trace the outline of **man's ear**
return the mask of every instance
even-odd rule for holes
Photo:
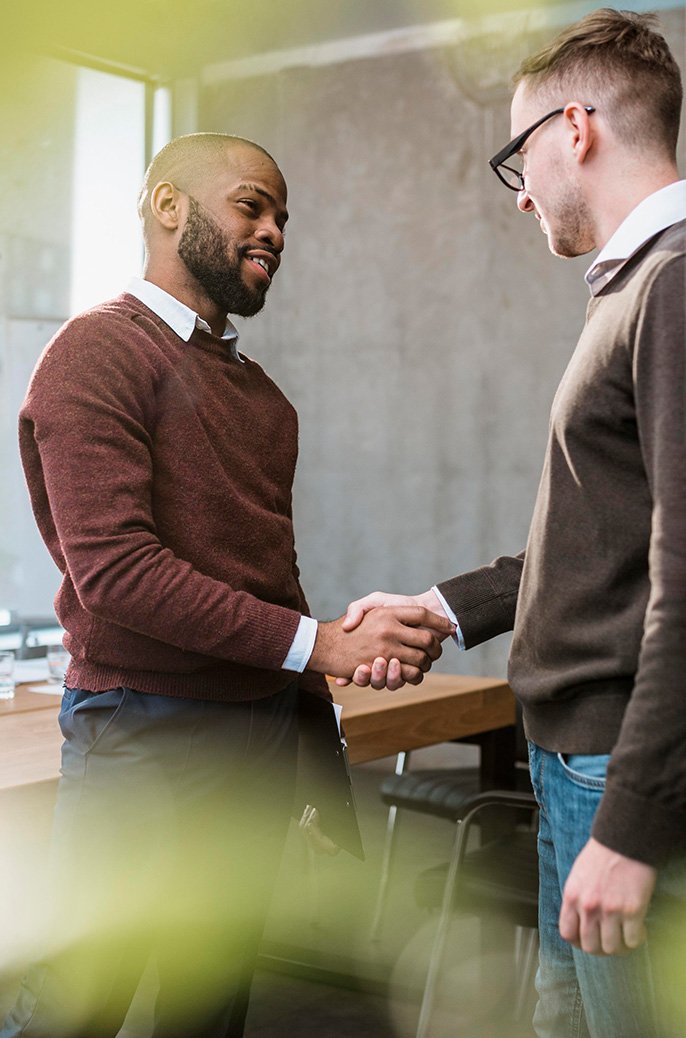
[[[168,230],[173,231],[178,229],[181,219],[181,195],[172,183],[164,181],[155,185],[150,194],[149,203],[151,213],[161,226]]]
[[[593,145],[595,138],[595,131],[590,114],[582,102],[570,102],[565,106],[563,114],[566,121],[575,158],[580,165],[585,161]]]

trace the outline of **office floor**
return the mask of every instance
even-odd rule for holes
[[[260,969],[255,978],[245,1038],[296,1036],[300,1038],[411,1038],[415,1033],[422,990],[437,917],[416,905],[412,888],[420,871],[448,860],[454,829],[446,822],[406,811],[401,818],[397,855],[380,938],[371,940],[370,931],[384,840],[387,810],[377,794],[384,771],[363,765],[352,770],[366,860],[363,864],[346,853],[309,860],[299,833],[292,827],[262,947],[270,967]],[[521,1025],[512,1022],[513,992],[512,929],[504,925],[501,938],[490,933],[485,954],[478,920],[467,917],[455,918],[446,949],[435,1014],[432,1018],[431,1038],[531,1038],[530,1006]],[[142,983],[119,1038],[148,1038],[155,983],[152,969]],[[13,997],[12,984],[0,989],[0,1019]],[[283,972],[278,960],[282,956],[301,964]]]

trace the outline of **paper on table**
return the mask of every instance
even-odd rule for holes
[[[30,692],[57,696],[61,696],[64,690],[62,685],[55,683],[49,683],[42,685],[30,685],[25,689]]]
[[[44,657],[36,659],[20,660],[15,661],[14,676],[17,683],[40,681],[47,680],[48,676],[47,660]]]

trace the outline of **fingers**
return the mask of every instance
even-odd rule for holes
[[[565,893],[559,920],[560,935],[565,940],[586,953],[596,955],[624,955],[639,947],[648,937],[642,910],[632,911],[625,906],[621,908],[611,894],[606,897],[606,905],[597,898],[592,896],[585,898],[569,896]]]
[[[442,650],[440,641],[433,632],[423,627],[404,624],[402,617],[407,613],[405,609],[375,609],[365,621],[366,630],[376,651],[372,674],[371,683],[374,688],[392,687],[397,688],[409,680],[416,684],[420,682],[424,673],[430,669],[433,662],[441,656]],[[389,683],[386,661],[395,660]],[[417,611],[413,606],[409,614],[415,619]],[[401,670],[406,667],[412,668],[406,677]]]
[[[423,673],[415,667],[406,668],[396,657],[387,661],[379,656],[374,662],[372,668],[371,684],[374,689],[379,690],[386,688],[391,691],[396,691],[402,687],[413,677],[413,683],[419,683],[423,678]]]
[[[395,658],[399,661],[401,668],[409,667],[412,672],[418,672],[421,676],[430,671],[432,664],[441,654],[440,644],[435,642],[427,648],[419,647],[414,647],[410,645],[393,643],[382,649],[388,658]]]
[[[358,627],[367,612],[375,608],[383,607],[392,608],[402,622],[410,626],[423,626],[429,628],[442,638],[453,635],[455,631],[454,625],[445,614],[436,598],[432,596],[436,603],[436,608],[428,608],[420,603],[420,597],[397,595],[384,592],[375,592],[349,604],[341,625],[343,630],[349,632]]]
[[[360,687],[370,686],[376,690],[388,689],[390,691],[395,691],[401,688],[406,684],[418,685],[423,681],[424,673],[420,668],[401,663],[396,657],[387,661],[382,657],[377,657],[371,667],[364,665],[358,666],[353,676],[353,682]],[[343,683],[341,678],[337,683]]]
[[[604,954],[600,920],[596,912],[582,912],[579,924],[579,947],[590,954],[599,955]],[[610,924],[610,920],[606,920],[605,938],[609,946],[613,940],[613,928]]]
[[[404,682],[415,686],[421,684],[424,679],[424,673],[421,669],[412,667],[407,665],[401,665],[401,672]]]
[[[595,954],[613,955],[622,954],[628,951],[624,942],[622,920],[619,914],[602,916],[599,927],[596,925],[589,937],[589,944],[593,945]]]
[[[579,915],[574,905],[569,902],[565,890],[565,895],[562,903],[559,920],[559,929],[561,937],[566,941],[577,947],[581,947],[579,930],[580,924]]]
[[[600,956],[625,955],[641,945],[647,938],[646,927],[642,920],[624,920],[620,912],[602,914],[598,911],[585,913],[582,909],[581,916],[574,911],[573,916],[563,921],[562,914],[560,921],[560,932],[565,940],[587,953]]]
[[[421,622],[421,626],[433,631],[441,640],[455,635],[455,624],[446,616],[440,614],[428,609],[424,609],[424,616]]]
[[[623,924],[623,935],[624,943],[629,950],[633,950],[639,947],[647,940],[647,930],[643,919],[626,919]]]
[[[377,657],[371,667],[367,665],[359,665],[351,678],[336,678],[336,686],[344,687],[353,683],[359,687],[367,687],[371,684],[374,689],[379,690],[386,688],[391,691],[395,691],[401,688],[406,684],[419,685],[423,679],[424,673],[419,668],[400,663],[397,658],[393,658],[388,661],[381,657]]]
[[[429,631],[423,628],[410,628],[406,627],[398,632],[398,637],[403,646],[402,654],[398,653],[398,658],[404,663],[419,667],[424,671],[429,670],[432,663],[442,655],[442,647],[440,641]]]
[[[390,664],[383,657],[377,657],[372,664],[371,675],[371,684],[372,688],[379,690],[386,687],[386,679]]]
[[[374,592],[358,600],[353,601],[348,606],[342,624],[343,631],[352,631],[360,624],[366,612],[374,608],[390,604],[392,599],[397,599],[401,596],[395,596],[380,592]]]
[[[359,687],[366,687],[370,684],[371,676],[371,667],[367,665],[359,665],[354,672],[351,678],[336,678],[335,682],[338,687],[345,687],[354,684]]]
[[[371,666],[364,664],[357,667],[353,675],[353,681],[356,686],[361,687],[366,687],[370,684],[372,671]]]
[[[410,623],[406,622],[406,609],[394,609],[378,610],[378,616],[374,616],[374,622],[378,621],[380,625],[379,631],[380,645],[379,655],[387,659],[395,657],[403,663],[410,663],[415,666],[420,666],[419,657],[408,658],[408,652],[416,650],[425,655],[429,663],[439,658],[442,653],[441,640],[434,631],[421,624]],[[403,652],[393,651],[394,644],[403,647]],[[417,610],[413,607],[410,612],[413,619]],[[383,647],[392,650],[383,652]]]
[[[386,688],[394,692],[404,686],[405,682],[402,672],[402,667],[398,658],[393,658],[388,661],[388,665],[385,680]]]
[[[393,613],[402,624],[408,627],[420,627],[428,629],[443,638],[455,634],[455,626],[446,616],[438,614],[422,606],[416,605],[398,605],[393,607]]]
[[[349,632],[353,630],[359,625],[363,618],[366,611],[361,602],[353,602],[348,605],[346,613],[341,626],[344,631]]]

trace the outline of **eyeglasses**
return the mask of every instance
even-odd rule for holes
[[[548,120],[564,112],[564,107],[555,109],[541,118],[515,138],[492,158],[488,161],[490,166],[504,185],[512,190],[519,192],[525,189],[521,157],[519,153],[523,145],[533,132]],[[590,114],[596,110],[593,106],[585,105],[583,109]],[[511,164],[507,166],[506,161],[510,160]]]

